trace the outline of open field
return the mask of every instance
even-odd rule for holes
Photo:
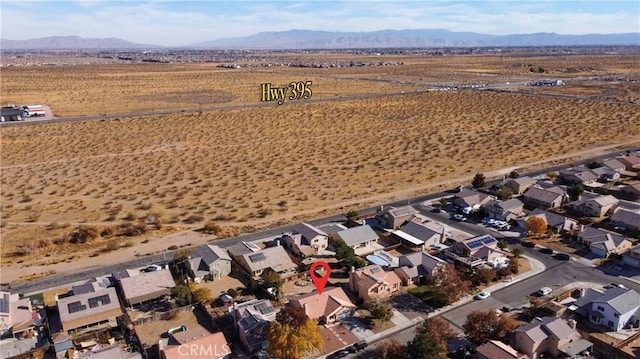
[[[154,237],[201,227],[211,220],[223,227],[221,235],[230,235],[279,223],[290,223],[323,214],[340,213],[364,204],[375,204],[392,197],[427,192],[434,185],[488,171],[557,158],[609,145],[640,143],[640,107],[634,104],[472,91],[396,95],[377,98],[319,103],[289,102],[283,106],[210,111],[199,113],[0,128],[2,221],[1,225],[3,273],[2,282],[17,280],[20,275],[35,275],[29,267],[68,263],[94,256],[118,261],[118,253],[145,254],[170,246]],[[207,65],[117,65],[40,68],[3,69],[2,95],[29,97],[29,102],[44,102],[67,114],[86,113],[103,98],[112,105],[130,98],[123,112],[145,109],[150,103],[193,107],[193,98],[176,99],[177,94],[200,94],[203,100],[222,91],[227,102],[257,101],[259,83],[313,79],[315,96],[393,91],[417,87],[399,82],[399,68],[413,79],[427,71],[426,62],[434,61],[434,77],[443,80],[447,74],[460,73],[465,66],[475,79],[484,71],[498,71],[500,58],[488,58],[474,71],[469,62],[452,71],[462,60],[452,57],[449,71],[441,58],[406,59],[403,66],[337,69],[285,69],[223,70]],[[600,60],[599,66],[615,73],[623,73],[632,60]],[[72,241],[77,225],[95,226],[98,233],[85,241]],[[135,235],[141,220],[149,238],[145,243],[140,237],[117,236],[126,231]],[[358,80],[375,73],[394,78],[393,82]],[[24,79],[49,78],[40,88]],[[193,244],[211,239],[198,235],[187,242]],[[638,87],[627,87],[632,96],[638,96]],[[514,77],[508,64],[506,78]],[[247,81],[232,87],[239,77]],[[332,79],[339,76],[353,77],[347,80]],[[451,81],[461,81],[465,74]]]

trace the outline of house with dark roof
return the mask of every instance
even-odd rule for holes
[[[529,187],[536,183],[536,180],[528,176],[524,176],[516,178],[510,178],[506,180],[502,183],[502,187],[505,187],[510,189],[514,195],[520,194],[527,190]]]
[[[316,227],[306,223],[298,223],[292,227],[292,233],[283,235],[280,239],[284,247],[295,255],[302,258],[312,257],[324,253],[328,246],[328,234],[322,230]]]
[[[590,170],[598,176],[597,181],[604,183],[610,182],[613,181],[620,179],[620,172],[611,169],[606,167],[600,167],[596,168]]]
[[[345,292],[341,287],[325,287],[321,294],[315,291],[307,294],[304,294],[289,298],[289,305],[296,307],[303,307],[309,319],[316,320],[321,324],[331,324],[343,319],[351,316],[357,307],[349,298]]]
[[[520,353],[516,350],[510,346],[506,344],[496,340],[491,340],[481,345],[476,348],[476,352],[473,357],[475,359],[529,359],[529,357],[525,354]]]
[[[189,275],[195,283],[199,282],[219,279],[230,274],[232,269],[232,261],[226,250],[215,245],[205,244],[196,248],[194,252],[191,253],[187,262],[187,265],[189,269]]]
[[[119,278],[117,282],[123,296],[124,302],[126,306],[132,306],[167,296],[171,293],[171,289],[175,287],[175,282],[169,269],[165,268],[160,270],[145,272],[139,272],[131,276]]]
[[[518,218],[522,216],[524,208],[524,204],[519,200],[515,198],[504,201],[498,200],[492,200],[488,202],[482,207],[487,214],[488,217],[491,218],[504,221],[510,221]]]
[[[640,268],[640,245],[630,248],[627,252],[623,253],[622,258],[622,259],[625,264],[630,266],[634,268]]]
[[[574,302],[569,308],[577,314],[585,316],[592,324],[604,326],[607,330],[618,331],[629,325],[634,326],[640,326],[640,295],[634,289],[626,288],[613,287],[608,289],[603,293],[592,290],[585,295]]]
[[[603,167],[614,171],[619,172],[625,169],[625,164],[620,161],[619,160],[614,158],[603,162]]]
[[[397,208],[393,207],[388,207],[384,209],[376,215],[376,218],[381,225],[386,228],[392,229],[396,229],[406,222],[410,220],[415,215],[420,212],[411,206],[405,206]]]
[[[365,267],[357,269],[352,267],[349,278],[349,287],[352,292],[357,294],[360,299],[366,303],[370,303],[375,300],[386,300],[394,293],[398,292],[401,288],[402,282],[399,276],[392,270],[387,270],[381,266],[377,265],[370,265]]]
[[[421,216],[416,216],[415,218],[401,226],[399,229],[393,232],[394,237],[398,238],[404,246],[410,249],[420,251],[425,247],[444,242],[444,227],[440,224],[429,220],[425,217]]]
[[[573,357],[586,351],[590,351],[593,344],[587,340],[582,338],[581,334],[575,329],[575,322],[569,323],[563,319],[552,317],[545,317],[541,318],[536,318],[528,324],[525,324],[515,329],[512,346],[520,352],[536,358],[543,353],[549,353],[552,358],[565,357]]]
[[[578,234],[578,241],[586,245],[593,254],[601,258],[606,258],[612,254],[621,254],[631,248],[632,242],[622,235],[615,233],[588,226],[582,232]]]
[[[256,299],[242,303],[235,303],[229,309],[230,316],[233,320],[236,331],[237,330],[240,341],[245,348],[250,352],[263,348],[266,342],[265,331],[267,326],[274,321],[279,310],[273,307],[270,301],[266,299]]]
[[[455,205],[462,208],[479,208],[487,203],[492,200],[496,200],[496,197],[489,195],[485,193],[470,189],[464,188],[452,198],[452,203]]]
[[[563,204],[565,197],[565,192],[562,188],[555,186],[544,188],[541,186],[535,185],[531,187],[519,197],[528,207],[535,207],[543,209],[558,208]]]
[[[527,220],[532,217],[538,217],[544,219],[547,224],[547,227],[557,233],[575,233],[581,231],[581,225],[575,220],[571,218],[552,212],[543,210],[539,208],[535,208],[528,216],[518,220],[518,225],[523,228]]]
[[[394,268],[394,270],[401,279],[404,286],[406,286],[412,283],[418,285],[429,283],[431,282],[438,269],[447,263],[443,260],[424,252],[416,252],[400,256],[398,262],[398,267]]]
[[[635,231],[640,230],[640,211],[623,208],[619,208],[610,218],[610,223],[615,226],[620,226],[630,230]]]
[[[121,305],[115,287],[110,287],[91,292],[69,296],[57,299],[57,306],[61,323],[64,331],[70,333],[88,328],[96,328],[113,327],[117,326],[117,317],[122,315],[124,311]]]
[[[503,260],[506,258],[508,253],[497,247],[498,242],[492,235],[481,235],[456,243],[445,251],[445,255],[449,258],[468,266],[473,267],[489,262],[495,262]]]
[[[628,199],[634,201],[640,199],[640,181],[639,183],[633,184],[628,185],[621,188],[620,188],[619,192],[620,196]]]

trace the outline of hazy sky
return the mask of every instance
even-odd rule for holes
[[[638,0],[608,1],[537,0],[437,1],[352,0],[342,1],[286,1],[282,0],[262,1],[96,1],[90,0],[68,1],[21,1],[0,0],[1,24],[1,38],[17,40],[49,36],[77,35],[83,37],[115,37],[138,43],[166,45],[185,45],[227,37],[245,36],[265,31],[280,31],[299,29],[358,32],[362,31],[439,28],[455,31],[470,31],[488,34],[504,34],[546,32],[569,34],[638,32],[640,28],[640,4]]]

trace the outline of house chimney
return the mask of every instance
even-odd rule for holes
[[[309,315],[308,310],[308,304],[306,303],[304,303],[303,306],[305,313],[308,316]]]
[[[569,319],[567,322],[570,327],[575,330],[577,325],[577,322],[573,319]]]
[[[351,266],[351,273],[354,273],[355,271],[355,267],[353,266]]]

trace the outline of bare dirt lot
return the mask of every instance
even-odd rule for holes
[[[473,174],[567,158],[575,154],[602,151],[618,144],[638,144],[640,107],[629,103],[472,91],[450,91],[320,103],[299,101],[282,106],[210,111],[198,113],[1,128],[2,236],[3,282],[14,281],[21,275],[36,274],[35,269],[84,258],[96,264],[111,255],[155,252],[175,244],[172,240],[158,240],[154,235],[199,228],[212,220],[222,226],[224,236],[282,223],[289,223],[324,214],[341,213],[358,206],[432,190],[438,185],[469,179]],[[406,60],[404,67],[335,69],[275,69],[270,76],[258,71],[231,72],[200,65],[100,65],[97,71],[87,67],[56,68],[50,73],[40,68],[3,71],[2,97],[22,95],[31,102],[50,103],[57,114],[86,114],[102,98],[111,104],[126,103],[124,112],[147,108],[150,97],[167,106],[185,106],[168,94],[180,94],[187,90],[205,96],[208,89],[228,92],[234,101],[257,100],[255,90],[263,81],[283,82],[318,77],[313,83],[320,96],[355,93],[383,93],[410,85],[362,80],[358,77],[397,77],[402,69],[413,81],[430,75],[426,61]],[[482,71],[498,73],[502,65],[506,77],[526,77],[529,70],[512,67],[516,60],[484,57],[482,65],[451,57],[448,71],[441,59],[433,63],[433,76],[442,80],[444,74],[461,74],[459,78],[480,78]],[[627,71],[634,59],[594,58],[599,73]],[[154,229],[147,242],[116,234],[124,228],[130,228],[141,220]],[[70,235],[78,225],[96,227],[99,234],[86,241],[72,243]],[[57,76],[57,81],[46,81],[42,88],[34,88],[24,79]],[[544,59],[548,69],[567,65],[557,59]],[[330,80],[336,76],[348,76],[348,80]],[[534,62],[543,60],[527,58],[518,61]],[[192,244],[207,240],[195,238]]]

